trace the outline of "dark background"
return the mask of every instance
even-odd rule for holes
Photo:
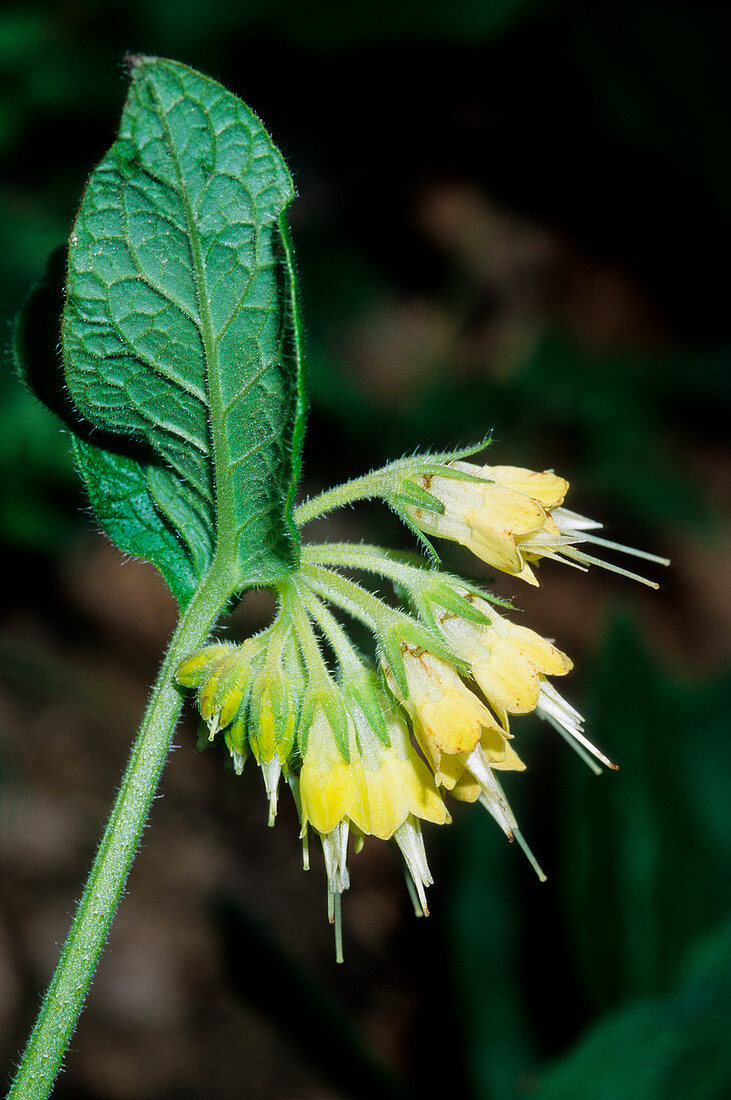
[[[87,174],[112,141],[125,93],[124,52],[171,55],[218,78],[260,113],[284,153],[300,191],[290,213],[301,278],[311,399],[303,494],[417,448],[469,443],[494,427],[493,462],[556,468],[572,480],[571,506],[607,521],[610,536],[673,557],[658,594],[596,570],[588,576],[547,564],[538,592],[503,578],[498,591],[516,598],[528,624],[554,638],[578,663],[565,693],[587,711],[590,734],[622,767],[596,779],[550,731],[527,719],[514,726],[529,772],[508,778],[508,793],[550,881],[543,887],[478,807],[457,807],[452,828],[426,830],[435,884],[428,922],[413,918],[397,861],[376,841],[351,861],[354,884],[344,903],[346,965],[335,967],[321,861],[302,873],[295,816],[286,796],[273,831],[255,769],[235,780],[216,749],[197,756],[192,714],[180,727],[151,822],[55,1095],[92,1100],[222,1097],[324,1098],[455,1094],[472,1098],[718,1098],[731,1094],[731,933],[729,927],[728,569],[731,462],[727,448],[730,329],[727,298],[731,219],[728,20],[716,4],[617,0],[612,5],[544,0],[430,0],[345,5],[326,0],[99,1],[5,5],[0,18],[0,310],[7,344],[12,316],[52,250],[66,238]],[[18,1056],[55,962],[176,613],[153,569],[122,559],[90,522],[62,430],[15,382],[7,357],[0,381],[0,535],[5,598],[0,621],[0,1046],[6,1066]],[[370,506],[332,518],[331,534],[409,544],[390,515]],[[232,624],[243,635],[266,622],[267,598],[249,595]]]

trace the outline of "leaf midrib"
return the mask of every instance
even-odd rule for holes
[[[195,275],[195,288],[200,317],[200,329],[203,346],[208,397],[208,414],[214,477],[215,540],[214,559],[221,566],[232,565],[235,560],[235,510],[229,474],[232,462],[225,431],[225,421],[218,352],[205,292],[205,269],[193,212],[165,112],[153,82],[149,83],[156,113],[165,136],[178,183],[179,194],[185,215]],[[211,131],[215,152],[216,140],[215,133]]]

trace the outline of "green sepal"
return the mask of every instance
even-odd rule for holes
[[[489,433],[475,444],[471,444],[448,452],[442,452],[436,455],[424,456],[443,464],[471,457],[490,446],[492,441],[492,434]]]
[[[245,708],[241,708],[235,719],[227,728],[224,733],[224,738],[227,745],[232,752],[234,751],[243,756],[248,755],[248,744],[250,739],[247,735],[248,729],[247,713]]]
[[[199,650],[185,658],[178,667],[175,675],[177,683],[183,687],[192,688],[199,687],[208,674],[210,669],[219,661],[230,653],[232,648],[231,643],[216,643]]]
[[[379,659],[387,664],[395,679],[404,698],[408,697],[409,691],[401,645],[402,635],[393,628],[385,634],[380,636],[378,642]]]
[[[441,515],[445,512],[445,504],[423,487],[409,480],[400,481],[392,499],[395,507],[400,510],[399,505],[408,504],[417,508],[434,512]],[[428,473],[433,474],[439,473],[441,477],[441,471],[429,470]],[[427,476],[427,470],[423,474]]]
[[[361,678],[345,682],[341,685],[347,699],[355,703],[362,712],[381,743],[387,748],[391,748],[391,742],[382,708],[382,702],[379,696],[379,686],[377,678],[373,672],[367,670]]]
[[[199,711],[203,719],[207,722],[211,722],[217,714],[220,705],[218,701],[219,693],[219,685],[222,679],[225,681],[229,674],[237,669],[239,656],[236,648],[232,647],[228,653],[212,663],[208,670],[208,674],[200,683],[197,693],[197,702]]]
[[[305,755],[309,731],[313,723],[317,707],[321,708],[325,717],[329,724],[338,748],[345,762],[350,763],[349,731],[348,714],[344,698],[341,692],[335,688],[324,687],[307,690],[304,697],[300,724],[299,741],[301,755]]]
[[[434,567],[439,567],[441,564],[441,557],[431,541],[422,530],[421,531],[408,514],[408,513],[398,508],[394,508],[396,513],[404,524],[412,533],[422,547],[426,556]]]
[[[458,470],[448,465],[444,465],[432,470],[428,471],[428,475],[437,476],[449,480],[478,484],[494,484],[493,479],[473,474],[467,471]]]
[[[463,587],[462,582],[456,578],[452,579],[441,577],[431,586],[414,590],[413,600],[420,615],[434,631],[439,629],[431,606],[436,605],[454,613],[460,617],[481,625],[489,625],[489,618],[465,596],[454,589],[453,584]]]
[[[282,672],[278,670],[271,672],[264,669],[253,680],[249,707],[250,719],[249,738],[252,750],[258,762],[268,763],[276,754],[281,764],[285,763],[292,751],[298,716],[297,700]],[[264,705],[265,697],[269,699],[271,710],[271,730],[264,730]]]
[[[243,647],[234,664],[221,675],[211,699],[211,709],[213,714],[218,716],[218,723],[219,729],[224,729],[246,705],[253,676],[251,664],[254,655],[251,651],[243,652],[248,647]]]

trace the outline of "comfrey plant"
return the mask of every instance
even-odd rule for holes
[[[254,113],[221,86],[175,62],[136,56],[129,60],[131,84],[118,138],[89,180],[69,241],[60,335],[46,346],[40,334],[57,298],[51,278],[31,296],[15,328],[14,357],[24,382],[65,421],[96,518],[120,549],[156,565],[179,602],[180,613],[117,799],[59,963],[14,1083],[11,1097],[47,1097],[84,1000],[141,835],[187,688],[193,688],[209,738],[223,737],[237,773],[250,755],[261,770],[273,825],[282,777],[296,800],[307,867],[310,835],[322,845],[338,960],[342,958],[341,897],[349,883],[348,853],[371,835],[398,845],[417,914],[426,913],[429,872],[421,823],[449,824],[448,797],[483,804],[509,839],[516,839],[542,878],[499,783],[498,773],[524,769],[510,726],[510,717],[535,712],[564,737],[594,769],[609,762],[585,736],[581,716],[553,685],[573,664],[552,642],[513,620],[500,601],[468,580],[442,571],[431,538],[458,541],[491,566],[535,585],[541,560],[556,559],[583,570],[593,563],[635,576],[586,552],[593,546],[662,561],[599,537],[600,525],[563,507],[569,484],[556,474],[466,461],[486,446],[407,457],[294,507],[305,418],[300,325],[285,211],[295,192],[282,157]],[[373,544],[301,543],[302,527],[339,506],[380,497],[415,534],[425,555],[397,553]],[[243,591],[266,587],[278,600],[272,625],[240,645],[209,638],[216,623]],[[359,620],[374,637],[374,660],[357,651],[342,618]],[[399,607],[376,596],[351,574],[372,574],[396,589]]]

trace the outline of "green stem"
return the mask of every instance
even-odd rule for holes
[[[294,519],[299,528],[314,519],[347,504],[381,495],[383,488],[383,478],[384,470],[378,470],[327,490],[308,500],[294,510]]]
[[[314,593],[310,592],[306,604],[307,609],[317,623],[333,649],[341,670],[345,674],[356,677],[364,673],[364,666],[357,654],[347,634],[329,610]]]
[[[353,568],[383,576],[409,587],[417,585],[425,579],[430,582],[434,579],[435,569],[422,565],[414,565],[398,560],[396,556],[387,549],[366,544],[340,543],[312,543],[303,548],[302,558],[303,562]],[[438,577],[443,575],[439,570]]]
[[[391,503],[401,495],[400,486],[408,490],[403,499],[408,500],[409,492],[418,494],[412,503],[431,509],[443,507],[438,500],[414,484],[408,486],[400,484],[406,479],[430,473],[463,481],[467,480],[482,484],[486,478],[450,469],[449,462],[471,456],[488,445],[489,438],[475,445],[449,452],[431,455],[413,455],[396,460],[377,470],[323,492],[300,505],[294,512],[295,523],[299,528],[313,519],[349,503],[379,497]]]
[[[191,651],[202,645],[231,592],[225,573],[214,565],[179,620],[161,668],[119,792],[54,975],[48,989],[7,1100],[47,1100],[80,1013],[127,879],[159,780],[182,705],[183,693],[175,682],[175,669]]]
[[[309,588],[318,595],[335,604],[354,618],[362,622],[373,632],[382,633],[395,623],[409,619],[404,614],[390,607],[356,583],[349,580],[333,570],[322,568],[316,565],[302,563],[301,572],[302,578]]]

